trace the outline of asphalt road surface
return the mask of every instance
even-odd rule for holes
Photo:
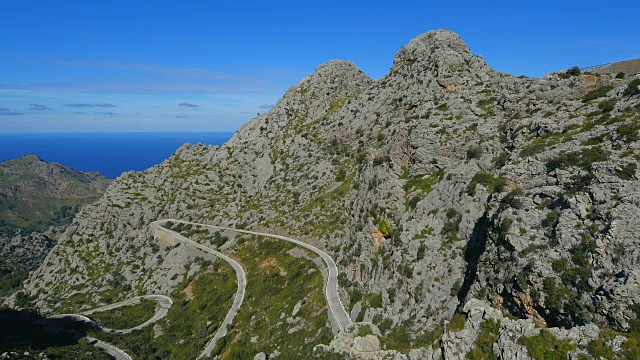
[[[58,319],[73,319],[77,321],[83,322],[95,329],[100,329],[106,332],[112,332],[118,334],[124,334],[141,329],[154,323],[166,316],[173,302],[170,298],[163,295],[146,295],[136,297],[116,303],[87,311],[80,314],[62,314],[54,315],[40,321],[46,325],[47,321]],[[106,311],[126,306],[131,306],[139,303],[143,300],[152,300],[158,302],[158,308],[153,317],[142,324],[129,329],[125,329],[115,330],[100,326],[98,323],[86,316],[93,313]],[[108,354],[117,360],[132,360],[132,358],[124,351],[111,344],[92,337],[86,337],[90,344],[105,351]],[[82,338],[84,335],[77,333],[78,338]]]
[[[217,229],[224,230],[253,235],[269,237],[290,242],[312,251],[320,256],[326,264],[328,270],[328,274],[324,288],[330,316],[331,322],[341,331],[352,322],[342,303],[338,294],[338,272],[337,267],[333,259],[323,251],[313,246],[298,240],[284,236],[225,227],[204,224],[174,219],[165,219],[154,223],[171,221],[172,222],[201,226]]]
[[[225,317],[223,322],[198,358],[209,357],[215,346],[216,341],[225,336],[227,332],[227,326],[231,324],[243,301],[245,293],[246,283],[246,275],[241,265],[231,258],[210,248],[195,242],[185,237],[174,231],[165,228],[161,225],[171,220],[160,220],[152,223],[151,228],[161,231],[171,236],[176,240],[185,243],[198,249],[211,254],[229,263],[235,270],[238,283],[238,287],[234,301],[231,308]]]

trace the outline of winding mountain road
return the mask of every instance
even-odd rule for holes
[[[191,240],[176,232],[162,226],[168,222],[199,226],[245,234],[268,237],[293,243],[309,250],[320,256],[326,264],[328,272],[324,286],[324,290],[329,310],[329,317],[336,333],[343,330],[352,322],[341,301],[338,294],[337,266],[332,258],[323,251],[311,245],[295,239],[279,235],[205,224],[175,219],[165,219],[152,222],[150,226],[154,231],[163,233],[178,241],[220,258],[230,264],[235,270],[238,283],[238,287],[234,301],[223,322],[198,358],[210,357],[217,341],[226,335],[228,326],[232,323],[243,301],[247,282],[244,270],[240,264],[231,258],[215,250]],[[41,321],[45,322],[48,320],[70,318],[86,323],[95,328],[117,334],[125,334],[141,329],[154,323],[166,316],[173,302],[170,298],[162,295],[147,295],[136,297],[126,300],[87,311],[80,314],[63,314],[55,315]],[[158,309],[152,318],[135,327],[127,329],[110,329],[102,326],[86,316],[93,313],[111,310],[116,308],[138,304],[143,300],[152,300],[158,302]],[[127,353],[113,345],[91,337],[87,337],[89,344],[102,349],[117,360],[132,360]]]
[[[127,329],[118,330],[102,327],[102,331],[118,334],[126,334],[146,327],[158,321],[166,316],[173,303],[172,299],[163,295],[143,295],[145,296],[140,296],[102,307],[90,310],[82,313],[84,315],[89,315],[93,313],[106,311],[125,306],[129,306],[138,304],[144,300],[150,300],[158,302],[158,308],[152,318],[141,324],[135,327]]]
[[[227,332],[227,327],[232,322],[240,307],[244,298],[246,286],[246,275],[241,265],[231,258],[219,252],[191,240],[174,231],[168,229],[162,226],[165,222],[181,222],[177,220],[158,220],[150,224],[151,228],[162,232],[171,236],[176,240],[185,243],[198,249],[211,254],[229,263],[235,270],[238,283],[238,289],[233,303],[223,322],[198,358],[209,357],[215,346],[216,341],[225,336]]]
[[[183,237],[175,232],[166,229],[161,225],[167,222],[171,222],[206,227],[215,229],[259,236],[263,236],[290,242],[314,252],[322,258],[326,265],[328,270],[328,275],[324,285],[325,295],[329,309],[330,319],[332,323],[341,331],[352,322],[342,303],[338,294],[338,272],[337,267],[333,259],[323,251],[311,245],[295,239],[283,236],[266,233],[252,231],[219,226],[205,224],[175,219],[166,219],[156,221],[151,224],[152,227],[166,233],[179,236],[184,241],[201,249],[209,249],[203,246]],[[236,313],[238,309],[234,309]]]
[[[62,314],[54,315],[39,321],[46,326],[46,323],[58,319],[73,319],[87,324],[95,329],[99,329],[103,331],[118,334],[126,334],[141,329],[154,323],[166,316],[173,302],[169,297],[162,295],[145,295],[136,297],[116,303],[86,311],[80,314]],[[158,307],[152,318],[141,324],[132,328],[116,330],[103,327],[100,324],[86,316],[98,312],[102,312],[112,310],[118,308],[138,304],[143,300],[150,300],[158,302]],[[117,360],[132,360],[132,358],[124,351],[111,344],[92,337],[86,337],[89,344],[101,349]],[[79,338],[85,337],[77,332]]]

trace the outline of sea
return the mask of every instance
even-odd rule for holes
[[[222,145],[231,138],[234,132],[146,132],[144,133],[40,133],[0,134],[0,162],[27,154],[34,154],[48,162],[56,162],[79,171],[97,171],[109,178],[115,178],[124,172],[132,170],[141,171],[161,162],[167,158],[185,143],[201,143],[209,145]]]

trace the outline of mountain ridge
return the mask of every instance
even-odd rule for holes
[[[273,109],[249,121],[224,146],[185,145],[163,163],[143,172],[122,174],[98,202],[80,212],[60,242],[26,284],[25,293],[43,311],[103,302],[111,298],[107,284],[118,275],[129,288],[118,287],[122,295],[147,291],[168,291],[179,283],[171,276],[186,277],[199,268],[183,249],[168,250],[160,260],[148,235],[147,224],[165,217],[242,228],[268,227],[314,240],[335,259],[340,272],[340,295],[354,321],[375,323],[383,336],[410,347],[474,300],[483,301],[525,323],[582,329],[595,323],[628,332],[636,318],[634,296],[640,288],[635,232],[640,226],[633,214],[639,212],[637,179],[639,91],[635,80],[603,75],[553,73],[539,79],[520,78],[492,70],[481,58],[471,54],[458,35],[442,30],[422,34],[399,51],[389,74],[373,81],[349,62],[328,61],[287,91]],[[455,330],[446,328],[441,353],[464,357],[475,341],[477,331],[452,343]],[[525,346],[513,339],[500,344],[502,350],[526,355]],[[480,329],[472,309],[492,312],[483,303],[468,311],[470,328]],[[435,359],[439,352],[430,344],[423,344]],[[598,336],[591,326],[587,340]],[[100,263],[98,271],[88,270]]]
[[[48,252],[56,244],[56,239],[68,224],[81,206],[98,198],[110,181],[96,172],[88,173],[79,172],[58,163],[47,163],[35,154],[29,154],[21,157],[0,162],[0,256],[3,260],[0,264],[0,296],[14,291],[27,276],[28,272],[38,267]]]

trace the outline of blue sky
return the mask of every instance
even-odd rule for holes
[[[507,1],[394,1],[259,1],[80,1],[8,0],[3,2],[0,29],[0,132],[187,131],[234,131],[258,112],[264,112],[282,96],[287,88],[314,71],[318,65],[332,59],[350,60],[371,77],[379,78],[387,73],[397,50],[419,34],[433,29],[446,28],[458,33],[474,54],[482,55],[491,67],[517,75],[539,76],[576,65],[580,67],[640,57],[640,1],[541,1],[529,2]]]

